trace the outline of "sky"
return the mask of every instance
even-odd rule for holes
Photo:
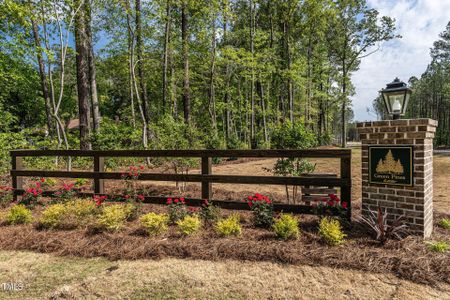
[[[367,0],[369,7],[377,9],[381,15],[386,15],[396,19],[397,32],[402,38],[383,43],[379,51],[362,60],[359,70],[354,73],[352,79],[357,93],[352,97],[356,121],[375,120],[377,115],[367,112],[367,107],[371,108],[373,99],[377,97],[379,90],[383,88],[397,76],[406,83],[411,76],[420,77],[430,61],[430,49],[435,41],[439,39],[439,33],[443,31],[450,20],[450,0]]]

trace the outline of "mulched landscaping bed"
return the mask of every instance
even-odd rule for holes
[[[125,229],[117,233],[94,233],[84,229],[68,230],[36,230],[33,225],[7,226],[0,227],[0,250],[28,250],[59,255],[78,256],[87,258],[101,256],[112,260],[123,259],[140,259],[144,258],[159,259],[167,257],[215,260],[232,259],[254,261],[269,261],[292,264],[318,265],[383,273],[392,273],[400,278],[410,280],[418,283],[431,284],[442,282],[450,283],[450,253],[441,254],[428,251],[420,238],[411,236],[401,241],[390,241],[382,247],[374,241],[360,225],[354,223],[353,228],[347,231],[347,241],[343,246],[331,247],[323,244],[317,234],[317,216],[301,216],[301,227],[302,233],[300,239],[292,241],[280,241],[275,238],[274,234],[267,230],[251,228],[251,212],[240,212],[242,217],[243,231],[242,236],[233,238],[219,238],[211,227],[206,227],[197,236],[181,237],[173,226],[166,235],[150,238],[140,227],[138,221],[129,222]],[[433,237],[437,240],[448,240],[449,232],[436,226]],[[166,208],[161,205],[144,204],[143,211],[164,212]],[[223,210],[225,215],[232,212]],[[443,216],[437,215],[436,220]]]

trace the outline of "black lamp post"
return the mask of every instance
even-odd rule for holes
[[[380,91],[383,97],[384,102],[387,110],[390,115],[392,115],[394,120],[398,119],[405,114],[406,110],[412,90],[406,86],[408,85],[397,78],[395,80],[387,85],[386,88]]]

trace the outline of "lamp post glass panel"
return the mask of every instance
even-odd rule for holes
[[[386,88],[380,91],[383,97],[384,102],[387,110],[390,115],[392,115],[394,120],[399,118],[405,114],[406,110],[412,90],[408,88],[406,83],[402,82],[397,77],[393,82],[387,84]]]

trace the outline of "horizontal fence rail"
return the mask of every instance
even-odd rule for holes
[[[161,181],[202,182],[201,191],[202,199],[211,199],[212,193],[212,183],[261,184],[278,185],[313,186],[327,186],[340,187],[341,199],[349,203],[347,218],[351,218],[351,149],[311,149],[309,150],[113,150],[109,151],[87,150],[15,150],[10,152],[12,163],[11,175],[15,198],[23,194],[23,177],[37,177],[78,178],[93,179],[94,185],[94,193],[81,193],[85,196],[90,196],[94,194],[104,194],[104,180],[121,180],[123,172],[104,172],[104,159],[116,157],[172,157],[201,158],[201,174],[140,173],[138,180]],[[290,177],[276,176],[219,175],[212,175],[212,161],[213,157],[232,157],[241,158],[245,157],[264,158],[340,158],[340,177],[320,176],[294,176]],[[23,165],[23,157],[42,157],[45,156],[78,157],[93,157],[94,171],[64,171],[24,170]],[[313,213],[312,207],[308,205],[299,205],[275,203],[274,208],[285,212],[304,213]],[[216,200],[212,199],[213,203],[223,208],[242,209],[248,209],[247,203],[234,201]],[[145,201],[151,203],[165,203],[165,197],[148,196]],[[201,205],[201,199],[189,199],[188,204],[193,205]],[[54,192],[45,192],[49,195]]]

